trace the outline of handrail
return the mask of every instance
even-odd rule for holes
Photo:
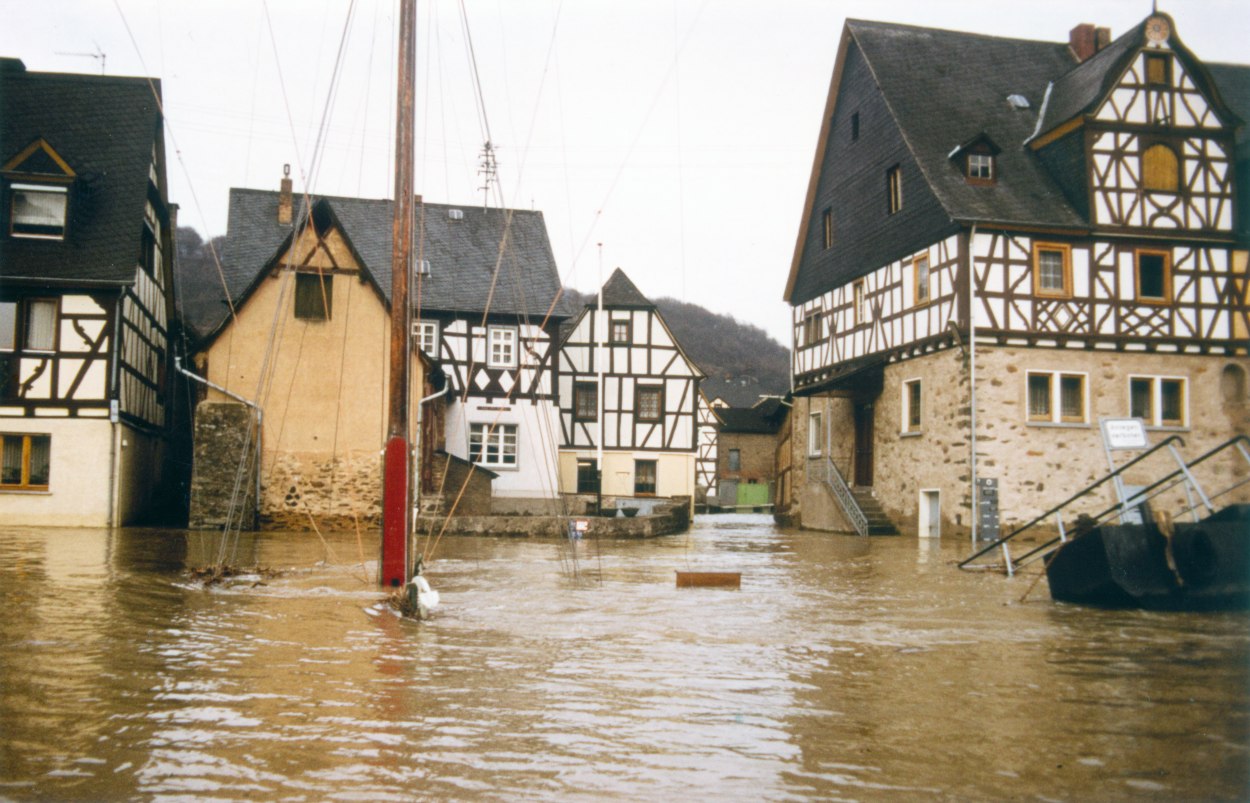
[[[1084,496],[1174,441],[1184,445],[1184,440],[1175,433],[1141,454],[1050,509],[1004,536],[993,542],[957,564],[958,568],[963,568],[976,559],[996,549],[1024,531],[1061,510],[1071,503]]]
[[[1172,488],[1178,483],[1174,481],[1180,475],[1188,476],[1188,470],[1241,441],[1250,445],[1250,436],[1238,435],[1214,447],[1194,460],[1173,471],[1151,484],[1142,488],[1134,498],[1145,502]],[[1013,563],[1017,568],[1023,566],[1030,558],[1051,546],[1061,538],[1053,538],[1014,559]],[[1119,511],[1121,507],[1118,503],[1102,511],[1093,517],[1094,522],[1101,522],[1104,517]],[[1244,480],[1214,494],[1211,498],[1216,498],[1229,491],[1246,483]],[[1208,507],[1208,512],[1215,512],[1210,503],[1210,499],[1203,494],[1203,504]],[[1243,447],[1238,450],[1250,465],[1250,453]],[[1189,512],[1197,506],[1192,506],[1180,513]],[[1159,493],[1152,493],[1157,488]]]
[[[820,470],[816,472],[819,478],[832,490],[837,501],[858,535],[865,536],[869,534],[869,528],[867,518],[859,506],[845,481],[830,457],[826,456],[822,458],[813,458],[810,462],[816,463]]]
[[[1182,462],[1180,466],[1137,492],[1133,499],[1146,501],[1174,487],[1179,476],[1183,476],[1192,481],[1189,470],[1234,445],[1250,465],[1250,452],[1241,444],[1250,445],[1250,436],[1239,434],[1217,445],[1188,463]],[[1005,543],[1122,472],[1173,440],[1184,442],[1179,435],[1173,435],[1063,502],[957,564],[962,569],[971,562]],[[1031,558],[1063,539],[1056,537],[1031,549],[1009,563],[1014,567],[1021,567]],[[1098,524],[1105,516],[1122,511],[1122,503],[1117,503],[1093,516],[1092,520]],[[1210,508],[1209,498],[1200,492],[1204,503]],[[1223,489],[1212,496],[1216,498],[1231,489]],[[1244,482],[1231,486],[1236,487]]]

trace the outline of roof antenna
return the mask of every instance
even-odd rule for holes
[[[497,180],[497,166],[494,146],[488,138],[483,147],[478,174],[483,176],[483,183],[478,189],[484,192],[483,209],[487,209],[489,202],[489,193],[492,183]]]
[[[97,43],[93,42],[96,48],[95,52],[72,52],[56,51],[56,55],[63,55],[81,57],[87,57],[100,61],[101,76],[105,74],[106,60],[106,54],[102,51]]]

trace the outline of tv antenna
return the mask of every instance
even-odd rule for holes
[[[97,43],[93,42],[96,48],[95,52],[74,52],[56,51],[56,55],[62,55],[80,57],[88,57],[99,61],[101,73],[101,75],[105,75],[106,61],[106,54],[102,51]]]
[[[477,172],[483,177],[483,184],[478,189],[484,192],[484,209],[489,205],[489,194],[492,183],[497,181],[497,165],[495,153],[495,147],[490,140],[486,140],[480,156],[480,166]]]

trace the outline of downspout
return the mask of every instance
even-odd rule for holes
[[[424,443],[423,418],[423,408],[426,403],[446,394],[450,388],[450,381],[444,383],[443,389],[419,399],[417,403],[416,416],[414,455],[418,456],[422,455]],[[416,480],[417,493],[415,497],[419,508],[421,493],[420,494],[421,484],[418,476]]]
[[[969,316],[968,320],[970,393],[970,473],[972,508],[971,515],[971,543],[974,551],[977,545],[979,516],[979,503],[977,485],[977,411],[976,388],[976,363],[975,306],[976,302],[975,287],[975,251],[976,223],[971,228],[968,239],[968,272]]]
[[[259,404],[252,402],[221,386],[184,368],[181,363],[181,357],[175,354],[174,361],[176,370],[185,376],[205,386],[215,390],[253,409],[256,413],[257,431],[256,442],[255,497],[253,530],[259,527],[259,511],[261,504],[261,466],[263,423],[263,411]]]
[[[112,528],[118,525],[115,520],[119,493],[118,487],[120,474],[118,463],[120,459],[119,448],[120,428],[120,382],[119,378],[121,354],[121,322],[124,306],[125,290],[117,298],[114,318],[113,349],[111,372],[112,397],[109,401],[110,444],[108,500],[107,526]]]

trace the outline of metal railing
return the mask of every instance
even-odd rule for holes
[[[1012,574],[1044,553],[1057,543],[1068,540],[1061,514],[1062,510],[1156,452],[1177,442],[1185,444],[1179,435],[1172,435],[1114,471],[1109,473],[1072,496],[1001,538],[987,545],[959,563],[958,568],[969,568],[973,561],[1001,547],[1007,573]],[[1209,513],[1215,512],[1214,500],[1250,482],[1250,478],[1241,480],[1208,497],[1190,470],[1227,449],[1234,448],[1250,466],[1250,436],[1237,435],[1209,450],[1191,462],[1183,462],[1173,448],[1172,451],[1179,465],[1172,471],[1136,492],[1128,502],[1120,501],[1092,516],[1085,518],[1084,527],[1096,526],[1118,516],[1124,517],[1128,507],[1137,507],[1183,483],[1188,497],[1191,489],[1198,494],[1199,501],[1178,512],[1178,516],[1193,512],[1196,520],[1199,506],[1205,507]],[[1058,535],[1013,559],[1007,546],[1010,541],[1052,516],[1056,519]],[[994,568],[983,564],[971,568]]]
[[[858,535],[865,536],[869,534],[869,525],[866,517],[847,484],[829,456],[809,458],[809,473],[829,487],[847,519],[852,525]]]

